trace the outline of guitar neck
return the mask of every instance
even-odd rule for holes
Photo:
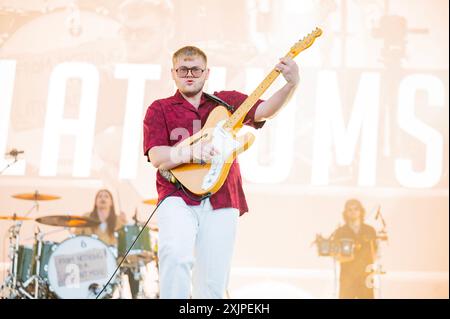
[[[242,125],[242,123],[246,115],[255,104],[262,95],[275,80],[279,76],[280,72],[274,68],[265,78],[252,93],[247,98],[232,115],[226,122],[223,127],[226,129],[231,131],[239,129]],[[316,28],[313,32],[295,44],[291,49],[285,56],[286,57],[295,58],[298,54],[312,45],[316,38],[322,34],[322,29]]]
[[[227,121],[224,125],[225,129],[233,130],[240,127],[246,115],[262,95],[275,80],[279,76],[280,72],[274,69],[273,69],[258,86],[247,98],[240,106],[232,115]]]

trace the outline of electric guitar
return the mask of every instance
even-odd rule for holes
[[[197,143],[201,143],[210,142],[220,153],[212,158],[210,163],[190,163],[182,164],[170,170],[170,179],[175,182],[174,177],[185,188],[197,195],[213,194],[218,191],[225,181],[228,175],[231,166],[236,157],[250,147],[255,139],[255,135],[248,133],[237,137],[237,133],[243,125],[243,121],[246,115],[261,96],[275,80],[281,72],[274,68],[265,78],[254,91],[236,110],[232,115],[225,106],[219,105],[212,110],[205,124],[201,130],[176,145],[182,147],[191,146]],[[286,57],[294,58],[301,52],[311,46],[317,37],[322,34],[322,30],[318,28],[316,29],[294,45],[286,55]]]

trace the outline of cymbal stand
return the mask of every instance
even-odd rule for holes
[[[387,230],[386,231],[387,226],[386,222],[383,217],[381,210],[381,204],[378,208],[377,213],[375,219],[381,221],[381,230],[377,232],[377,236],[374,244],[376,245],[375,255],[374,265],[374,269],[373,269],[376,281],[375,290],[377,300],[382,298],[382,292],[381,285],[382,281],[381,275],[386,274],[386,272],[383,268],[381,261],[382,255],[382,243],[385,242],[387,243],[389,238]],[[375,248],[372,245],[372,249]]]
[[[17,156],[15,156],[14,161],[13,161],[9,163],[0,171],[0,175],[2,175],[8,168],[12,166],[16,163],[18,162]]]
[[[39,213],[39,201],[37,199],[39,194],[38,190],[35,190],[35,197],[33,206],[28,210],[24,217],[26,217],[33,212],[34,209],[36,209],[36,213]]]
[[[146,297],[144,291],[144,277],[141,268],[144,267],[145,267],[145,263],[141,260],[140,259],[135,268],[135,271],[133,275],[135,280],[139,281],[138,282],[138,292],[136,298],[139,299],[145,299]]]
[[[40,264],[42,249],[42,243],[44,234],[38,228],[35,234],[34,238],[37,245],[36,254],[34,254],[34,263],[33,261],[34,274],[23,283],[24,288],[28,287],[34,281],[34,295],[31,295],[24,290],[22,292],[30,299],[38,299],[39,297],[40,278]]]
[[[335,257],[333,257],[333,271],[334,275],[333,286],[333,292],[334,298],[339,299],[339,288],[338,290],[339,285],[338,283],[339,279],[338,272],[338,268],[337,261]]]
[[[22,223],[21,221],[16,221],[14,225],[13,225],[8,229],[9,235],[9,252],[8,256],[11,261],[10,266],[7,277],[4,282],[0,287],[0,291],[3,291],[6,287],[9,291],[9,298],[15,298],[19,296],[19,292],[17,282],[18,255],[20,234],[19,234]]]

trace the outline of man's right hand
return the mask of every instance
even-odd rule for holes
[[[212,157],[216,156],[216,155],[220,154],[220,151],[216,148],[209,142],[204,143],[198,142],[193,145],[192,146],[192,159],[194,163],[203,163],[210,162]]]
[[[220,152],[211,145],[211,143],[207,142],[202,143],[198,142],[193,145],[178,147],[180,146],[155,146],[150,149],[148,153],[148,158],[155,168],[160,169],[169,170],[182,164],[193,163],[203,163],[210,162],[212,157],[220,153]]]

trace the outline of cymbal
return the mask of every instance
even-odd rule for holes
[[[17,220],[22,221],[29,220],[33,220],[33,218],[17,216],[15,215],[11,215],[13,216],[0,216],[0,220]]]
[[[53,215],[51,216],[47,216],[41,217],[36,219],[36,221],[42,224],[54,226],[67,227],[93,227],[99,225],[100,221],[86,217],[73,215]]]
[[[25,200],[41,201],[54,200],[59,199],[62,197],[51,195],[45,194],[41,194],[36,191],[35,193],[25,193],[12,195],[13,198]]]
[[[158,199],[157,198],[153,198],[151,199],[147,199],[143,201],[144,204],[155,205],[158,203]]]

